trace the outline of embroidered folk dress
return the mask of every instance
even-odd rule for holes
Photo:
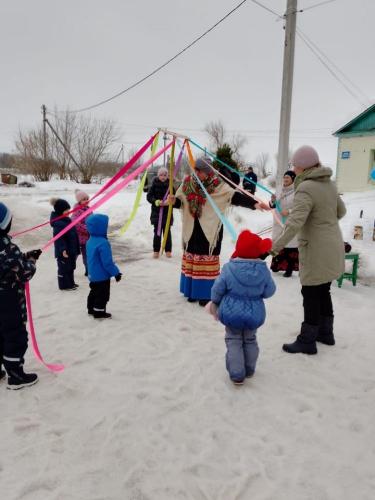
[[[192,215],[189,208],[189,203],[183,188],[183,182],[176,193],[176,208],[181,207],[183,251],[180,284],[180,292],[187,298],[195,300],[210,300],[213,283],[220,273],[220,256],[223,233],[223,225],[207,199],[202,206],[200,215]],[[235,205],[255,209],[256,200],[233,189],[226,183],[219,180],[218,184],[213,191],[209,194],[222,213],[231,205]]]

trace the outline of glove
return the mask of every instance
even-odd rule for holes
[[[35,249],[30,251],[25,254],[27,259],[29,259],[31,258],[35,260],[38,260],[41,254],[42,254],[42,250],[40,249]]]
[[[267,252],[262,254],[258,257],[262,260],[265,260],[270,254],[271,253]]]
[[[122,277],[122,273],[118,273],[115,277],[116,282],[119,282],[120,281]]]

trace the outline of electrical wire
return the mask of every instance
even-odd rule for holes
[[[347,91],[351,96],[361,104],[361,106],[365,107],[368,105],[361,100],[357,97],[359,96],[353,92],[347,84],[340,79],[337,75],[324,60],[322,57],[313,46],[304,36],[298,28],[296,31],[298,36],[313,53],[326,68],[331,74]]]
[[[335,0],[327,0],[320,2],[311,6],[304,8],[298,11],[300,12],[305,12],[311,9],[313,9],[320,6],[337,1]]]
[[[212,31],[220,24],[247,2],[247,0],[243,0],[218,21],[208,29],[205,32],[195,39],[176,54],[161,65],[159,66],[150,73],[123,90],[110,97],[99,102],[93,105],[71,111],[71,113],[77,113],[87,111],[93,109],[102,105],[115,99],[136,87],[157,73],[172,62]],[[257,0],[250,0],[254,2]]]
[[[363,97],[368,103],[370,103],[370,99],[341,69],[317,46],[301,29],[297,28],[297,32],[298,30],[304,37],[316,50],[316,51],[320,53],[332,67],[336,69],[337,72],[341,74],[344,79]]]
[[[274,11],[260,2],[256,0],[251,0],[251,2],[259,6],[267,11],[271,13],[277,17],[283,19],[283,16]]]

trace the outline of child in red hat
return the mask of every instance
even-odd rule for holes
[[[250,377],[254,374],[259,351],[256,335],[257,329],[264,323],[266,314],[263,298],[269,298],[274,294],[276,287],[266,263],[262,259],[270,250],[272,246],[272,240],[262,238],[248,230],[244,230],[240,234],[237,241],[235,250],[229,262],[224,265],[220,275],[216,280],[211,291],[211,313],[219,319],[225,326],[225,340],[227,348],[226,359],[226,365],[231,381],[238,385],[243,384],[245,377]]]

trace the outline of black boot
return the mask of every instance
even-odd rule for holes
[[[335,345],[335,339],[333,333],[333,323],[334,319],[333,316],[321,316],[320,318],[318,334],[316,340],[317,341],[327,345],[331,346]]]
[[[32,373],[26,374],[23,369],[23,365],[18,361],[17,362],[4,360],[4,364],[6,371],[8,375],[8,382],[7,389],[16,390],[33,385],[38,382],[38,374]]]
[[[200,299],[199,301],[199,305],[203,307],[207,305],[210,300],[208,299]]]
[[[319,328],[318,325],[313,325],[303,322],[301,326],[301,331],[294,343],[283,345],[283,350],[289,353],[302,353],[312,355],[317,353],[316,340],[318,333]]]
[[[105,319],[110,318],[112,317],[111,313],[107,313],[106,311],[98,311],[94,310],[93,315],[95,319]]]

